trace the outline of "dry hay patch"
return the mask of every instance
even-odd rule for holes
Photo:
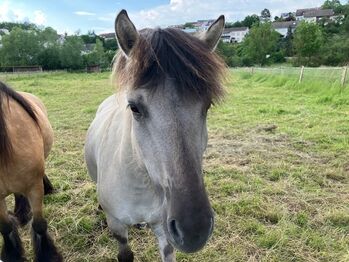
[[[287,162],[294,165],[305,164],[326,164],[328,160],[304,149],[313,144],[311,142],[302,140],[295,140],[284,134],[275,132],[276,126],[272,125],[270,126],[258,126],[243,133],[235,134],[227,134],[220,131],[210,132],[209,136],[209,140],[204,160],[205,167],[212,168],[222,165],[227,168],[232,168],[244,172],[249,171],[253,165],[261,161],[268,162],[271,166],[277,162]]]

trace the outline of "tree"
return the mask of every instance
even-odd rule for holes
[[[236,44],[226,43],[222,42],[224,41],[220,41],[217,47],[217,53],[223,58],[225,62],[229,67],[233,67],[242,66],[241,58],[237,55],[237,46]]]
[[[298,62],[303,63],[306,65],[318,65],[320,61],[315,61],[317,55],[318,55],[323,44],[323,35],[321,29],[319,25],[315,23],[308,23],[304,21],[299,24],[296,30],[294,35],[294,39],[293,43],[298,60]]]
[[[293,34],[292,29],[293,28],[289,27],[287,33],[287,34],[284,41],[285,41],[284,52],[285,50],[285,55],[288,57],[292,57],[294,55],[293,48],[293,41],[294,37]]]
[[[39,32],[39,38],[42,46],[46,47],[54,45],[57,43],[58,37],[57,31],[50,27],[46,27],[45,29]]]
[[[0,58],[2,66],[18,66],[37,65],[38,61],[37,59],[40,51],[39,38],[37,32],[30,30],[24,30],[18,27],[14,27],[10,33],[10,34],[2,36],[2,47],[0,50]]]
[[[321,52],[323,60],[323,64],[333,66],[343,65],[347,65],[349,62],[349,38],[341,35],[334,35],[333,37],[328,40],[326,45],[323,45]]]
[[[112,38],[114,39],[106,39],[105,38],[104,43],[103,45],[105,50],[109,50],[116,51],[118,49],[118,45],[116,39],[117,38]]]
[[[265,21],[270,21],[271,15],[270,11],[268,11],[270,10],[266,8],[262,10],[261,13],[261,18]]]
[[[260,17],[259,19],[258,15],[254,14],[250,16],[246,16],[245,18],[242,22],[243,26],[245,26],[251,28],[254,24],[258,24],[260,21]]]
[[[60,69],[61,67],[61,51],[59,46],[57,45],[59,44],[57,44],[49,46],[41,51],[38,57],[38,61],[44,70],[53,70]]]
[[[93,51],[90,53],[85,55],[84,57],[86,65],[90,66],[93,65],[99,65],[103,67],[105,67],[107,63],[107,59],[104,51],[103,44],[101,40],[97,39],[96,44]]]
[[[30,23],[23,23],[5,22],[0,22],[0,28],[2,29],[6,29],[10,31],[11,31],[15,28],[20,28],[24,30],[40,31],[39,30],[36,24]]]
[[[194,24],[189,22],[188,22],[184,24],[184,27],[187,28],[195,28]]]
[[[269,23],[256,24],[252,27],[249,33],[242,44],[243,54],[245,57],[253,61],[257,64],[264,65],[268,62],[268,55],[270,56],[276,51],[278,39],[281,37],[272,27],[271,23],[267,22]]]
[[[336,15],[337,14],[341,14],[343,11],[343,6],[340,1],[341,0],[326,0],[322,6],[323,9],[333,9]]]
[[[83,68],[83,61],[82,57],[81,52],[83,48],[83,42],[79,36],[74,35],[72,36],[68,36],[65,41],[62,47],[61,52],[60,58],[61,60],[61,64],[63,68],[74,69],[79,69]]]

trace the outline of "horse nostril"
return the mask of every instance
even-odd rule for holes
[[[169,229],[169,233],[170,233],[174,240],[178,244],[182,245],[183,243],[183,234],[177,224],[176,220],[172,219],[173,220],[170,220],[168,225]]]

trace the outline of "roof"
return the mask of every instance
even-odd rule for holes
[[[248,27],[233,27],[231,28],[225,28],[223,32],[223,34],[227,34],[231,32],[247,31],[248,29]]]
[[[321,10],[317,10],[306,12],[304,13],[304,17],[309,17],[307,18],[314,17],[322,17],[333,16],[334,14],[334,13],[333,9],[323,9]]]
[[[273,22],[272,25],[273,28],[276,29],[288,28],[290,27],[295,28],[297,26],[297,22],[295,21],[286,21],[284,22]]]
[[[302,16],[305,14],[303,13],[314,11],[321,10],[321,8],[319,7],[317,7],[315,8],[299,9],[296,11],[296,16]]]
[[[115,38],[115,33],[104,33],[102,34],[98,35],[103,38]]]

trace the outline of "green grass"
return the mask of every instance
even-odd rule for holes
[[[216,214],[215,230],[212,238],[204,249],[196,254],[188,255],[177,252],[177,261],[349,261],[349,89],[340,89],[337,83],[332,84],[305,80],[300,86],[294,78],[257,73],[253,75],[233,72],[227,84],[228,94],[224,103],[213,108],[209,115],[209,143],[204,162],[205,179],[212,204]],[[107,73],[97,74],[74,74],[61,73],[8,78],[7,82],[17,89],[37,94],[47,106],[50,119],[55,131],[55,145],[47,163],[47,172],[58,192],[45,198],[45,213],[49,221],[50,232],[55,238],[67,261],[109,261],[116,259],[117,249],[116,242],[105,227],[103,214],[98,214],[95,187],[88,178],[83,158],[84,136],[97,107],[103,99],[113,92]],[[130,240],[137,261],[160,261],[155,238],[148,229],[141,230],[131,229]],[[32,254],[28,233],[21,229],[28,255]]]

